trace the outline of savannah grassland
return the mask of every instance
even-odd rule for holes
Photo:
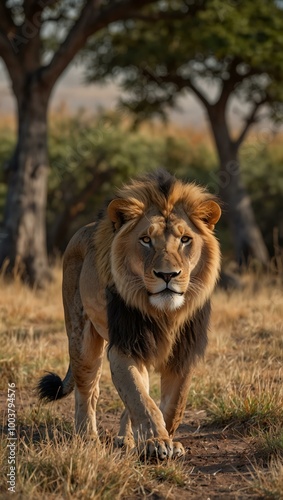
[[[61,299],[61,272],[58,264],[54,270],[54,280],[45,291],[31,291],[18,281],[8,284],[1,279],[0,296],[0,325],[1,341],[0,370],[2,429],[1,452],[1,498],[7,498],[7,411],[7,383],[16,383],[17,431],[18,435],[17,448],[16,498],[27,499],[92,498],[96,499],[143,498],[196,498],[283,498],[283,386],[282,382],[283,340],[283,298],[282,289],[275,279],[250,276],[243,277],[244,290],[227,293],[217,288],[213,300],[213,314],[209,346],[204,362],[200,362],[194,373],[186,413],[177,435],[186,448],[186,456],[178,461],[157,464],[140,462],[137,456],[112,449],[112,439],[117,431],[119,415],[122,407],[112,383],[106,359],[102,376],[98,415],[101,443],[86,442],[73,435],[73,396],[51,405],[43,405],[38,402],[34,390],[37,379],[47,370],[55,371],[63,376],[68,364],[68,357]],[[152,394],[157,400],[159,395],[158,378],[152,375]]]
[[[61,296],[61,262],[57,263],[53,271],[54,280],[45,290],[37,291],[25,287],[17,277],[13,283],[8,283],[0,276],[0,405],[1,411],[0,498],[8,499],[7,482],[8,463],[7,432],[7,392],[9,383],[16,384],[17,460],[15,499],[110,499],[216,499],[282,499],[283,495],[283,319],[282,267],[278,259],[278,266],[281,276],[242,275],[243,289],[229,292],[218,289],[214,293],[212,321],[208,348],[204,361],[200,362],[194,372],[184,420],[176,437],[185,445],[186,455],[177,461],[165,463],[141,463],[136,455],[113,449],[112,442],[117,431],[122,405],[111,381],[107,360],[105,358],[98,409],[100,444],[84,441],[74,435],[73,424],[74,402],[73,395],[63,401],[47,405],[38,402],[34,388],[44,371],[54,371],[63,377],[68,365],[68,346],[65,332]],[[125,148],[113,151],[113,158],[118,166],[127,157],[131,165],[142,137],[123,140],[124,134],[109,127],[100,134],[107,151],[115,142]],[[184,149],[181,157],[180,141],[174,149],[170,141],[171,160],[182,168],[183,157],[196,164],[195,172],[207,159],[207,138],[194,136],[187,131],[184,137],[190,135],[192,150]],[[264,167],[261,178],[257,160],[257,177],[251,177],[250,186],[260,193],[262,184],[267,197],[266,170],[271,168],[265,159],[259,140],[247,149],[247,162],[256,155]],[[3,139],[0,145],[1,160],[9,157],[12,141],[9,130],[12,126],[8,122],[0,132]],[[275,202],[274,188],[279,195],[279,177],[270,175],[270,201]],[[159,398],[158,376],[152,374],[151,392],[155,400]],[[142,164],[153,158],[153,151],[144,143]],[[254,196],[259,219],[268,206]],[[280,168],[281,158],[274,156],[279,147],[273,149],[274,164]],[[62,145],[62,128],[57,127],[58,145]],[[65,154],[65,148],[52,154],[54,158],[60,154],[60,163]],[[61,205],[54,205],[51,217],[61,210]],[[58,193],[57,181],[58,176],[52,180]],[[272,214],[279,210],[272,206]]]

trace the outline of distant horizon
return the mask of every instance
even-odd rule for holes
[[[90,112],[96,113],[99,109],[103,108],[107,110],[116,108],[118,99],[122,92],[117,85],[112,83],[106,84],[84,84],[82,67],[72,65],[64,74],[55,87],[51,98],[49,110],[52,112],[59,108],[63,103],[71,113],[75,113],[83,108]],[[187,93],[187,96],[181,96],[178,101],[178,108],[169,112],[169,116],[170,122],[180,126],[189,127],[193,126],[200,130],[205,129],[207,125],[204,111],[195,98]],[[14,114],[15,112],[15,104],[13,94],[9,87],[10,85],[3,63],[0,60],[0,116]]]
[[[113,110],[117,109],[117,102],[122,93],[121,89],[113,83],[105,84],[85,84],[83,80],[83,66],[74,63],[67,69],[54,88],[49,107],[49,112],[55,112],[65,106],[67,111],[73,114],[83,109],[89,113],[94,115],[102,109],[109,110]],[[186,129],[194,129],[196,133],[202,133],[209,136],[212,140],[210,126],[206,117],[206,113],[203,107],[198,101],[196,97],[187,91],[185,95],[181,95],[178,99],[176,108],[168,112],[169,123],[178,127]],[[0,61],[0,126],[1,124],[1,118],[16,118],[15,107],[15,101],[12,93],[4,64]],[[229,105],[229,123],[234,131],[238,130],[241,126],[242,121],[241,119],[246,113],[246,106],[241,105],[241,102],[233,98]],[[267,131],[272,133],[274,126],[268,119],[264,119],[260,122],[251,128],[249,136],[256,134],[260,131]],[[215,96],[218,88],[214,85],[206,88],[210,95]],[[283,124],[277,129],[282,132]]]

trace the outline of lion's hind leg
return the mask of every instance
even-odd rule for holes
[[[99,382],[101,374],[103,357],[105,342],[99,335],[94,328],[89,319],[87,319],[83,330],[81,348],[78,356],[70,349],[71,366],[75,382],[75,417],[76,431],[81,434],[86,434],[97,438],[96,411],[97,402],[99,395]]]
[[[129,413],[127,409],[125,409],[122,414],[121,416],[120,423],[120,427],[118,436],[115,437],[114,442],[114,446],[120,448],[131,449],[135,447],[135,443],[133,435],[131,422]]]

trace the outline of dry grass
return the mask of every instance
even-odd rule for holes
[[[158,491],[152,469],[148,466],[141,466],[131,455],[123,455],[119,452],[114,450],[109,451],[109,446],[83,442],[80,438],[71,439],[70,435],[62,433],[60,427],[52,437],[38,443],[23,440],[18,448],[18,456],[17,487],[18,491],[23,492],[26,498],[41,499],[43,494],[45,498],[67,498],[118,499],[127,496],[137,497],[145,492]],[[174,463],[171,467],[171,477],[168,482],[168,487],[178,476],[176,470],[178,466]]]
[[[29,388],[33,385],[32,375],[39,370],[45,363],[47,351],[50,358],[51,366],[61,368],[60,364],[65,357],[67,343],[65,339],[61,343],[61,336],[64,328],[63,311],[60,288],[60,273],[58,272],[48,289],[41,291],[34,291],[24,286],[19,279],[9,283],[4,283],[1,277],[0,310],[0,316],[1,348],[0,357],[1,376],[0,385],[1,389],[6,389],[8,381],[13,380],[19,388]],[[55,342],[50,342],[50,337],[54,337]],[[58,332],[60,338],[57,343]]]
[[[169,122],[165,124],[156,121],[142,123],[141,129],[145,134],[157,136],[164,136],[164,132],[172,136],[181,137],[185,139],[191,138],[190,139],[191,144],[196,145],[205,144],[209,149],[213,149],[214,147],[212,139],[206,127],[202,129],[196,128],[192,126],[184,127],[177,124]],[[282,132],[273,133],[272,127],[268,128],[265,127],[261,128],[260,127],[251,131],[247,140],[248,143],[254,143],[263,142],[268,144],[271,146],[282,146]],[[74,116],[65,101],[62,101],[58,106],[50,111],[49,116],[50,122],[54,123],[61,122],[62,118],[67,120]],[[15,133],[16,129],[16,120],[14,114],[10,113],[6,113],[1,116],[0,130],[1,132],[9,130]],[[83,116],[87,119],[93,120],[93,114],[89,113],[86,108],[83,112]],[[125,113],[123,122],[127,127],[129,124],[129,120]],[[235,129],[235,135],[238,135],[239,130]]]
[[[196,496],[189,496],[193,482],[192,467],[185,461],[164,465],[141,464],[135,456],[114,451],[111,442],[122,405],[112,386],[108,367],[105,363],[101,386],[98,417],[102,435],[102,444],[85,442],[73,435],[73,398],[50,406],[39,405],[33,392],[34,385],[44,370],[53,370],[63,375],[68,364],[67,345],[64,328],[60,286],[61,274],[57,268],[54,281],[47,290],[38,292],[28,289],[17,280],[13,283],[0,282],[0,328],[1,342],[0,365],[1,408],[6,409],[7,384],[15,381],[17,388],[17,413],[18,433],[17,456],[17,498],[91,498],[95,499],[146,498],[153,496],[157,498],[198,498],[202,496],[201,482]],[[283,469],[281,463],[283,456],[283,396],[282,371],[283,349],[283,294],[277,285],[247,278],[245,290],[228,294],[219,290],[215,293],[213,309],[213,326],[205,362],[200,363],[194,374],[188,403],[193,412],[205,411],[201,425],[232,429],[234,433],[247,441],[253,472],[245,488],[246,498],[282,498],[283,484]],[[6,415],[4,410],[2,446],[0,453],[1,471],[7,468]],[[5,474],[1,474],[0,490],[4,499],[7,486]],[[157,378],[152,376],[152,392],[157,399],[159,392]],[[217,498],[218,490],[211,489],[211,497]]]
[[[252,492],[258,495],[258,497],[267,500],[282,500],[283,496],[283,466],[282,461],[276,459],[271,461],[270,465],[268,470],[258,468],[254,471],[253,478],[252,482],[253,482]]]
[[[215,295],[213,310],[213,327],[210,339],[210,346],[207,357],[207,362],[198,370],[193,389],[195,395],[191,403],[204,405],[212,418],[224,421],[251,422],[255,419],[256,425],[260,425],[261,419],[272,417],[277,421],[283,418],[283,409],[280,404],[283,396],[282,376],[283,342],[283,324],[282,313],[283,299],[281,290],[268,286],[258,286],[254,290],[254,283],[247,283],[245,292],[235,292],[229,295],[219,290]],[[210,377],[211,370],[213,370],[213,381]]]

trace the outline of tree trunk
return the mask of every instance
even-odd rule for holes
[[[69,238],[69,229],[72,222],[85,208],[88,201],[94,194],[99,192],[104,182],[108,180],[115,174],[115,169],[108,168],[106,172],[99,172],[97,171],[101,162],[104,158],[103,152],[88,169],[92,174],[92,179],[86,184],[84,188],[77,191],[77,187],[72,182],[61,188],[68,193],[68,197],[65,197],[64,203],[65,207],[63,211],[57,216],[49,235],[48,248],[50,253],[54,253],[59,250],[62,254],[65,249]]]
[[[46,243],[46,223],[45,219],[46,205],[48,168],[47,139],[47,109],[49,94],[42,86],[27,79],[24,89],[18,97],[18,138],[14,154],[9,166],[8,177],[8,191],[5,210],[5,218],[4,237],[1,242],[0,255],[0,265],[7,261],[7,270],[20,273],[22,278],[30,284],[42,287],[49,277]]]
[[[255,259],[265,266],[267,266],[269,259],[268,251],[256,221],[250,199],[242,181],[238,153],[239,145],[231,140],[225,118],[218,112],[210,115],[210,121],[213,134],[216,145],[220,163],[220,168],[218,180],[219,188],[219,194],[224,203],[224,212],[227,216],[231,230],[236,258],[239,265],[247,265],[251,259]]]

